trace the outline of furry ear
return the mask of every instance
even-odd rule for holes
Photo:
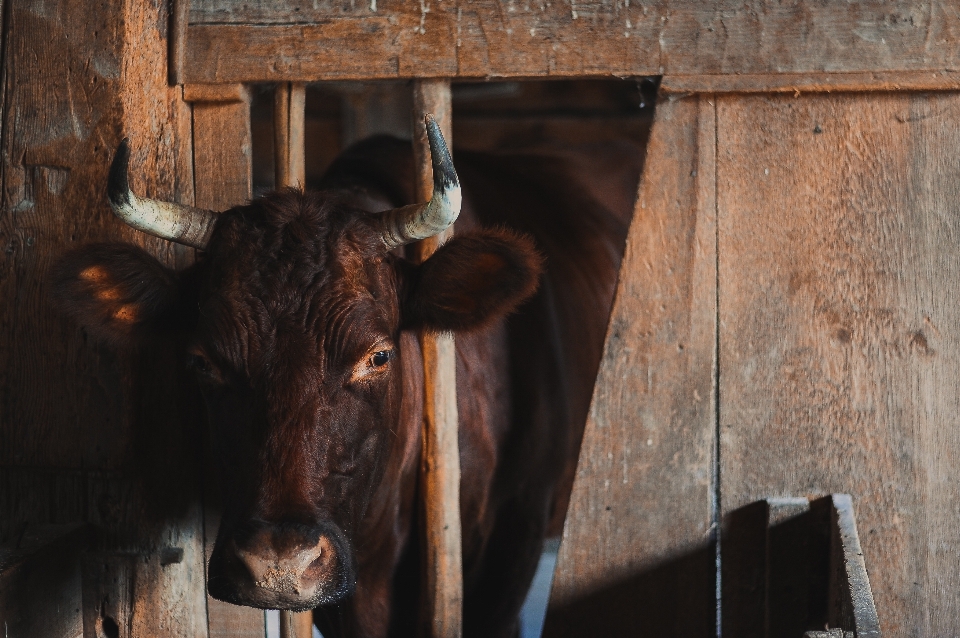
[[[58,261],[51,274],[52,294],[55,305],[66,314],[70,315],[97,337],[113,341],[126,342],[174,328],[177,323],[177,310],[179,295],[177,275],[139,247],[121,244],[93,244],[70,252]]]
[[[424,328],[435,331],[460,331],[480,328],[513,311],[536,290],[542,268],[542,259],[530,238],[505,230],[483,230],[456,236],[413,271],[403,306],[404,326],[410,328]]]

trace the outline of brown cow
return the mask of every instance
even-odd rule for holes
[[[265,608],[311,610],[324,636],[405,636],[414,633],[418,615],[419,567],[416,498],[424,383],[416,330],[456,331],[462,479],[461,504],[464,551],[464,633],[468,636],[514,636],[521,605],[551,521],[562,514],[597,365],[638,169],[634,153],[597,155],[609,165],[592,167],[606,179],[590,186],[561,153],[519,156],[464,155],[459,158],[467,196],[457,235],[420,266],[398,256],[401,245],[435,234],[455,219],[460,186],[438,128],[430,126],[436,188],[429,204],[409,206],[412,177],[409,145],[381,137],[359,145],[335,161],[320,192],[279,191],[219,214],[137,198],[127,187],[128,146],[122,143],[111,170],[110,197],[115,212],[136,228],[205,250],[195,266],[175,273],[135,246],[108,244],[85,247],[65,257],[54,272],[59,303],[93,333],[114,340],[140,339],[156,333],[188,334],[187,357],[203,391],[225,496],[224,515],[209,567],[209,593],[228,602]],[[536,239],[506,229],[478,230],[477,220],[519,228]],[[531,298],[541,274],[542,254],[548,267],[538,293]],[[505,320],[527,298],[521,312]]]

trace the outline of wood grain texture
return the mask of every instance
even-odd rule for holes
[[[210,103],[229,102],[248,102],[250,98],[248,90],[243,84],[217,84],[213,85],[203,84],[188,84],[183,86],[183,99],[187,102],[206,102]]]
[[[274,89],[274,148],[275,184],[279,187],[304,187],[306,179],[305,174],[305,85],[301,83],[279,83]]]
[[[170,0],[170,26],[168,68],[169,84],[174,85],[179,85],[183,83],[184,64],[186,49],[187,28],[190,11],[190,0]]]
[[[856,501],[860,536],[883,632],[892,636],[949,635],[960,625],[960,602],[953,584],[960,581],[960,379],[960,304],[958,185],[960,181],[960,94],[857,94],[805,96],[722,96],[717,104],[719,262],[721,474],[724,514],[755,500],[773,496],[849,492]]]
[[[831,583],[831,600],[837,602],[831,611],[831,625],[853,630],[856,638],[881,638],[880,627],[858,531],[851,497],[847,494],[835,494],[830,497],[832,506],[831,517],[833,536],[831,540],[834,550],[831,556],[831,570],[838,573]]]
[[[888,71],[783,73],[667,76],[661,81],[660,90],[669,94],[702,93],[787,93],[793,94],[835,92],[959,90],[960,86],[960,72],[949,69],[932,71]]]
[[[42,6],[8,3],[5,8],[4,32],[0,242],[0,418],[0,536],[21,524],[96,522],[103,528],[97,556],[132,556],[138,570],[127,635],[206,637],[206,618],[202,586],[202,553],[194,431],[190,429],[189,410],[179,402],[175,358],[161,348],[145,347],[138,352],[94,342],[81,328],[53,310],[47,278],[51,265],[67,250],[92,241],[135,242],[169,266],[189,264],[193,252],[138,233],[119,222],[108,208],[103,190],[111,157],[122,136],[133,141],[131,186],[146,196],[191,203],[193,198],[189,136],[189,109],[167,82],[167,4],[136,2],[77,3],[53,1]],[[161,555],[170,548],[180,548],[180,562],[161,565]],[[120,597],[119,582],[103,582],[104,595]]]
[[[312,638],[313,626],[313,617],[312,612],[292,612],[284,610],[280,610],[279,616],[280,638]]]
[[[457,638],[462,635],[462,613],[463,591],[460,501],[460,468],[456,379],[456,353],[453,335],[448,333],[437,335],[424,333],[419,336],[423,357],[425,390],[420,479],[424,516],[424,617],[421,624],[430,638]],[[417,81],[414,86],[413,141],[417,194],[420,201],[429,201],[433,191],[433,176],[430,151],[423,116],[431,113],[440,127],[448,146],[452,145],[451,135],[452,113],[449,81]],[[439,235],[419,242],[416,247],[419,261],[426,260],[453,231],[452,226]]]
[[[196,102],[193,106],[193,135],[196,206],[213,210],[221,211],[246,202],[252,195],[252,155],[250,121],[249,95],[245,90],[242,101],[230,102]]]
[[[710,97],[662,101],[657,107],[638,199],[630,231],[560,547],[544,635],[551,637],[594,635],[617,636],[654,635],[714,636],[715,612],[714,552],[712,535],[715,415],[713,385],[716,322],[714,112]]]
[[[196,206],[213,210],[222,211],[247,201],[252,195],[251,141],[250,124],[249,93],[243,88],[240,101],[195,102],[193,106],[193,129],[194,171],[196,186]],[[206,596],[210,638],[263,638],[265,631],[264,613],[260,610],[230,604]],[[207,564],[214,545],[219,525],[218,497],[216,477],[211,475],[214,464],[211,459],[207,464],[208,486],[205,502],[204,549]],[[214,93],[225,94],[229,92],[225,89]]]
[[[385,0],[357,3],[291,1],[275,3],[213,0],[192,5],[185,74],[189,82],[313,81],[322,79],[531,77],[789,73],[880,71],[930,71],[959,68],[960,52],[948,44],[960,37],[960,14],[948,0],[839,3],[782,3],[769,0],[702,2],[695,0],[671,0],[654,4],[605,1],[588,3],[464,1],[419,3]]]

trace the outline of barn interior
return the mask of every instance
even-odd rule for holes
[[[144,234],[116,220],[103,193],[112,155],[123,137],[138,141],[136,192],[165,201],[221,211],[275,186],[273,101],[278,88],[306,88],[305,183],[313,184],[339,150],[371,133],[410,137],[411,90],[450,91],[454,147],[500,151],[524,145],[620,138],[643,149],[645,164],[563,536],[558,548],[544,636],[808,637],[951,636],[960,633],[960,304],[960,214],[960,16],[950,2],[747,2],[370,2],[207,0],[0,1],[0,619],[9,638],[264,637],[262,611],[222,604],[206,595],[205,569],[219,516],[199,429],[196,391],[178,380],[178,358],[170,349],[105,345],[53,309],[50,272],[63,253],[94,241],[134,243],[169,268],[188,268],[197,250]]]

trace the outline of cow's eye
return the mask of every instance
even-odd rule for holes
[[[375,378],[388,369],[387,365],[393,359],[395,354],[393,349],[383,349],[370,352],[362,359],[357,362],[350,380],[352,382],[356,382],[368,378]]]
[[[379,368],[387,364],[390,360],[392,356],[392,351],[386,350],[376,352],[371,356],[370,361],[371,366],[375,368]]]
[[[195,372],[198,377],[208,380],[216,380],[218,375],[216,369],[206,356],[194,353],[188,353],[186,359],[186,364],[188,368]]]
[[[187,367],[197,372],[202,373],[209,372],[211,368],[209,361],[203,356],[195,354],[188,354],[186,360]]]

